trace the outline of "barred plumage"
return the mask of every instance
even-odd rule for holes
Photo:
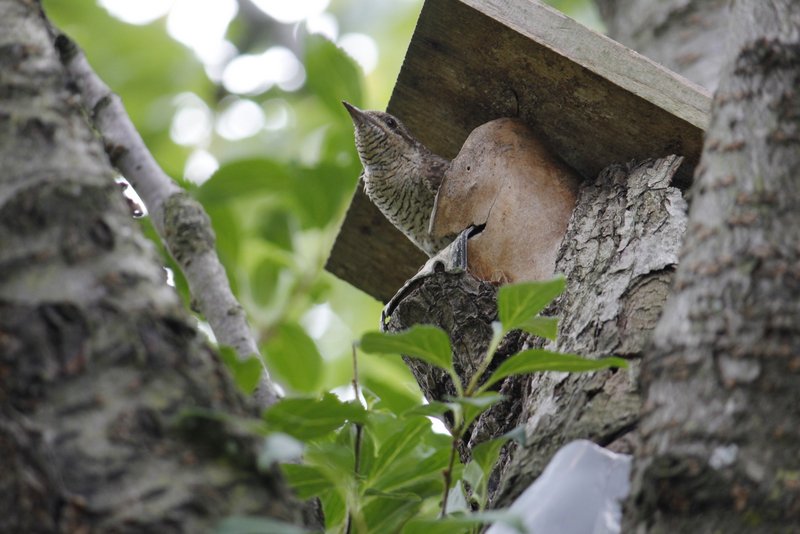
[[[428,231],[436,195],[449,161],[433,153],[413,137],[398,119],[387,113],[376,111],[363,111],[343,101],[354,122],[356,146],[364,169],[365,191],[371,200],[391,223],[399,229],[430,257],[449,244],[450,239],[433,239]]]

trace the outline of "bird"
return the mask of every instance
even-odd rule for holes
[[[448,266],[453,259],[459,260],[451,266],[454,271],[465,269],[478,278],[498,284],[547,279],[553,275],[558,252],[575,206],[581,176],[549,148],[544,135],[519,118],[498,118],[478,126],[469,134],[455,158],[449,160],[434,153],[415,138],[395,116],[381,111],[364,111],[346,102],[342,102],[354,122],[356,147],[364,169],[364,188],[368,197],[390,221],[431,258],[426,264]],[[421,273],[431,270],[424,266]]]
[[[361,109],[343,100],[342,103],[349,113],[354,124],[356,149],[364,169],[363,175],[364,189],[368,197],[389,221],[431,258],[452,242],[454,235],[434,237],[428,232],[436,195],[451,161],[434,153],[412,135],[408,129],[397,117],[385,112]]]

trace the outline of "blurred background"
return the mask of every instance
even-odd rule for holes
[[[345,99],[361,108],[385,109],[422,5],[422,0],[42,0],[48,16],[83,48],[97,73],[120,96],[144,140],[164,170],[203,203],[214,223],[220,255],[236,295],[245,307],[273,375],[289,395],[343,388],[351,378],[351,343],[365,331],[377,329],[382,304],[324,271],[323,267],[354,189],[361,169],[353,143],[352,124],[340,101]],[[399,359],[360,356],[360,377],[364,386],[395,412],[420,401],[416,382]],[[550,4],[590,27],[603,31],[591,0],[552,0]],[[188,304],[186,284],[165,253],[164,264],[174,272],[174,283]],[[140,220],[146,232],[158,242],[146,216]]]

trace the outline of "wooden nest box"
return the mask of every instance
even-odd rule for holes
[[[701,154],[703,133],[709,118],[710,98],[706,91],[663,67],[534,0],[426,0],[387,110],[401,119],[419,140],[441,156],[453,158],[473,128],[500,117],[518,117],[543,135],[554,151],[586,179],[592,179],[609,164],[678,154],[686,158],[677,178],[680,185],[687,185]],[[387,221],[358,186],[326,266],[329,271],[385,303],[428,258]]]

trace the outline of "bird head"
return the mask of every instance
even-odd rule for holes
[[[423,145],[415,139],[399,119],[388,113],[377,111],[364,111],[343,100],[344,106],[351,116],[355,129],[355,140],[360,159],[368,174],[382,173],[403,162],[414,164],[428,151]]]

